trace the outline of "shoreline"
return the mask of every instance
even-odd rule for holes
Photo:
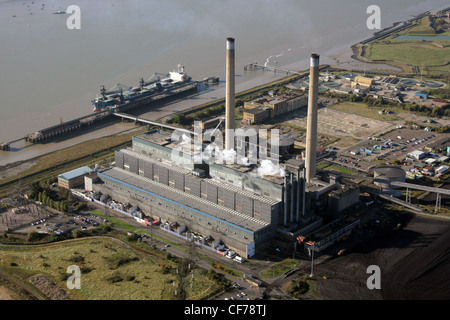
[[[62,137],[42,144],[29,144],[25,142],[17,142],[18,147],[14,148],[12,146],[12,151],[0,151],[0,168],[22,163],[67,147],[71,145],[101,137],[112,135],[119,133],[123,128],[112,129],[112,127],[119,124],[116,121],[98,130],[94,127],[87,130],[89,132],[75,133],[73,138]],[[137,112],[144,118],[154,121],[158,121],[174,114],[214,100],[225,98],[225,87],[224,82],[218,85],[210,86],[201,92],[157,107],[158,110],[145,111]],[[364,67],[364,63],[354,59],[352,56],[352,48],[345,45],[343,45],[338,48],[333,49],[323,55],[321,65],[328,65],[346,70],[345,66],[350,66],[350,70]],[[286,75],[279,73],[272,76],[271,71],[265,74],[258,75],[252,79],[236,84],[236,93],[241,92],[282,79]],[[307,72],[308,58],[282,67],[301,72]],[[380,68],[380,65],[370,64],[366,64],[366,69],[376,68]],[[5,160],[1,158],[5,155]],[[386,65],[387,67],[394,68]]]
[[[123,128],[112,129],[118,123],[114,121],[112,123],[101,128],[99,130],[94,127],[82,133],[75,133],[73,137],[68,138],[64,137],[42,144],[30,144],[22,142],[20,148],[12,148],[12,151],[0,151],[0,168],[11,168],[17,165],[23,165],[24,163],[69,146],[101,137],[118,134]],[[401,71],[401,69],[387,64],[375,63],[369,63],[358,59],[355,55],[353,48],[362,42],[375,36],[396,28],[399,24],[408,22],[404,21],[402,22],[394,22],[392,26],[383,29],[375,32],[369,38],[341,45],[321,54],[321,65],[327,65],[341,69],[350,71],[357,70],[363,70],[382,69],[396,71]],[[216,99],[221,99],[225,97],[225,89],[224,82],[216,86],[210,86],[205,90],[194,95],[160,106],[154,110],[142,112],[139,114],[148,120],[159,121],[169,116],[177,113]],[[273,77],[268,77],[263,74],[236,84],[236,92],[241,92],[261,85],[265,85],[284,77],[284,75],[278,74]],[[296,62],[281,66],[284,69],[296,70],[300,72],[308,70],[309,59],[303,59]],[[420,16],[430,11],[417,15]]]

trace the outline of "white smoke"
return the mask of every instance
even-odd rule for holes
[[[272,176],[276,175],[280,175],[282,177],[286,176],[285,175],[285,169],[278,164],[274,164],[272,161],[268,160],[262,160],[260,164],[260,166],[257,171],[259,177],[263,177],[267,175]]]
[[[246,166],[250,166],[250,163],[249,158],[245,157],[241,158],[240,159],[240,163]]]
[[[221,150],[221,148],[213,143],[211,143],[205,148],[203,152],[199,155],[204,162],[207,163],[211,164],[212,163],[223,164],[227,163],[228,164],[233,164],[235,163],[236,155],[236,151],[232,149],[228,150]],[[200,162],[196,162],[194,163],[198,163]]]
[[[218,156],[221,156],[221,153],[219,147],[212,143],[207,146],[201,154],[201,160],[200,162],[194,162],[197,163],[201,163],[201,161],[203,161],[206,163],[212,163],[216,161]]]
[[[236,156],[236,152],[234,149],[230,149],[228,150],[223,150],[222,153],[222,161],[226,163],[233,163],[234,165]]]
[[[193,163],[196,164],[201,164],[203,159],[202,151],[202,147],[195,147],[194,152],[193,159]]]
[[[282,52],[274,56],[272,56],[272,55],[267,58],[265,63],[264,66],[265,67],[267,67],[268,63],[269,65],[270,59],[271,59],[275,57],[276,58],[278,58],[284,55],[285,53],[285,51],[282,51]],[[291,48],[290,48],[286,51],[289,52],[291,51]]]
[[[179,145],[181,146],[186,144],[190,144],[191,142],[191,138],[185,134],[183,134],[181,138],[182,138],[182,140]]]
[[[191,139],[189,135],[183,134],[181,136],[181,142],[179,139],[178,132],[174,131],[172,134],[171,141],[176,142],[174,141],[179,141],[179,142],[172,150],[171,154],[171,158],[172,162],[178,165],[185,165],[190,163],[190,158],[185,156],[191,154]]]
[[[264,66],[265,68],[267,66],[270,61],[271,58],[273,58],[273,56],[271,56],[267,58],[265,63]]]

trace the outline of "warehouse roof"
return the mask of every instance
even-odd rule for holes
[[[426,153],[423,152],[418,150],[415,150],[411,152],[407,155],[409,155],[414,157],[418,157]]]
[[[58,178],[61,178],[68,181],[91,173],[93,170],[87,166],[84,166],[62,174],[58,175]]]

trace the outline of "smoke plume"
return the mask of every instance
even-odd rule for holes
[[[268,160],[262,160],[260,166],[257,171],[259,177],[263,177],[267,175],[270,176],[279,175],[282,177],[286,176],[285,175],[285,169],[278,164],[274,164],[272,161]]]

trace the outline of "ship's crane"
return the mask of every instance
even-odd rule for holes
[[[103,84],[100,89],[100,92],[104,100],[105,98],[106,100],[106,90]]]
[[[130,90],[132,87],[124,85],[125,84],[118,83],[109,90],[107,92],[104,88],[104,86],[101,86],[101,91],[102,95],[112,94],[114,93],[118,93]],[[103,93],[102,91],[103,89]]]
[[[158,82],[161,80],[161,77],[165,78],[168,77],[168,74],[158,73],[154,73],[145,83],[144,85],[148,85],[153,83]]]

